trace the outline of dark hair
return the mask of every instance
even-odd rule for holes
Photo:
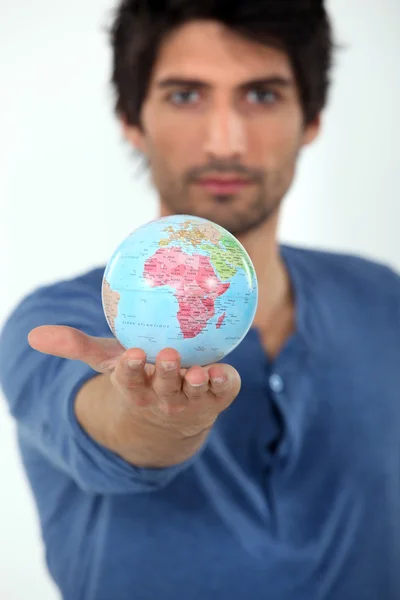
[[[325,106],[330,82],[329,78],[334,46],[330,21],[322,0],[122,0],[119,5],[111,28],[111,39],[113,51],[113,67],[112,82],[116,95],[116,113],[123,116],[129,124],[140,126],[140,117],[142,105],[146,97],[153,67],[161,44],[169,33],[187,22],[199,19],[215,20],[248,39],[279,48],[286,52],[290,60],[295,74],[306,123],[311,122]]]

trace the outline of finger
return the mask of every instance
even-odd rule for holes
[[[81,360],[100,373],[104,373],[109,371],[114,368],[120,356],[125,352],[125,348],[114,338],[97,338],[86,334],[78,329],[66,326],[42,326],[32,330],[28,336],[28,341],[32,348],[40,352],[72,360]]]
[[[210,381],[210,391],[215,395],[216,399],[224,400],[230,403],[238,395],[241,385],[240,377],[237,371],[232,367],[228,365],[217,364],[215,365],[211,365],[208,369],[208,373]]]
[[[111,380],[114,386],[126,397],[137,406],[147,406],[151,404],[151,396],[149,382],[145,369],[146,361],[146,356],[143,350],[139,349],[129,349],[118,362],[114,371],[111,375]]]
[[[152,384],[153,389],[160,400],[160,406],[167,410],[176,408],[176,412],[180,412],[185,407],[184,397],[182,393],[182,377],[180,371],[180,357],[178,352],[170,348],[165,348],[156,356],[155,369]]]
[[[205,395],[209,390],[209,377],[208,373],[205,369],[196,366],[188,370],[184,378],[183,385],[183,391],[190,403],[196,404],[200,404]]]

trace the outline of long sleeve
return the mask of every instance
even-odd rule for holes
[[[105,337],[112,337],[101,306],[101,270],[97,269],[78,278],[39,288],[23,299],[7,319],[0,336],[0,383],[11,413],[17,422],[19,437],[38,450],[41,455],[55,467],[69,476],[83,491],[106,494],[142,493],[162,488],[195,460],[197,455],[184,463],[169,468],[153,469],[139,468],[131,465],[90,438],[77,422],[74,411],[74,402],[78,390],[86,381],[99,374],[82,362],[68,360],[43,354],[31,349],[26,337],[33,328],[43,325],[66,325],[77,328],[90,335]]]

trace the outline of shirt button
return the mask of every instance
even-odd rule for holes
[[[284,384],[282,379],[280,375],[276,374],[273,374],[269,379],[269,385],[272,391],[276,393],[278,393],[282,392],[284,388]]]

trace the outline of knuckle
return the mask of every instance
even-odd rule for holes
[[[115,369],[110,375],[110,381],[113,386],[116,387],[119,385],[116,376],[116,374]]]
[[[142,385],[143,381],[142,377],[138,376],[128,376],[124,373],[117,369],[111,373],[111,380],[114,385],[120,390],[127,390],[131,391]]]
[[[97,370],[103,373],[112,373],[114,372],[116,367],[117,361],[116,359],[109,359],[99,363],[96,368],[97,368]]]
[[[110,376],[110,379],[111,383],[116,390],[121,394],[125,393],[127,388],[126,387],[123,382],[118,375],[117,371],[113,371]]]
[[[169,373],[159,372],[161,373],[157,373],[157,380],[159,381],[159,385],[164,387],[166,388],[170,388],[176,385],[178,380],[176,374],[177,373]]]
[[[153,385],[154,389],[158,395],[167,398],[171,398],[179,394],[181,390],[182,381],[177,371],[169,373],[165,373],[157,372],[154,381]]]
[[[169,418],[174,416],[182,412],[186,408],[184,405],[180,404],[175,405],[173,404],[169,404],[168,402],[164,402],[159,405],[159,410],[162,414],[164,417]]]
[[[185,385],[185,390],[190,397],[193,398],[202,397],[208,390],[208,386],[207,384],[195,385],[191,384],[187,381]]]
[[[162,386],[158,388],[157,389],[157,395],[169,401],[174,400],[179,394],[179,389],[177,386],[171,387],[166,386]]]
[[[127,380],[126,380],[123,384],[124,387],[129,390],[135,390],[140,387],[142,386],[143,382],[140,378],[131,378]]]

